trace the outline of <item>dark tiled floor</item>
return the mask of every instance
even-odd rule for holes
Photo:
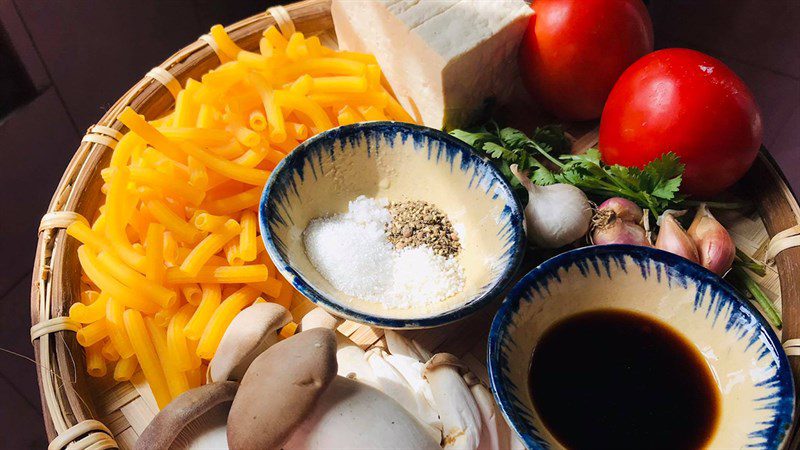
[[[29,282],[38,219],[45,210],[50,197],[85,128],[101,117],[103,110],[152,67],[216,23],[230,23],[266,8],[271,3],[263,0],[116,0],[112,2],[100,0],[59,1],[43,0],[0,0],[0,23],[15,43],[40,93],[36,99],[9,118],[0,119],[0,317],[0,347],[32,357],[32,349],[28,338],[29,316]],[[681,46],[699,49],[724,60],[750,85],[763,111],[766,131],[765,143],[784,169],[796,192],[800,190],[800,8],[800,0],[650,0],[658,47]],[[0,351],[0,421],[6,431],[0,439],[0,448],[44,448],[46,444],[39,408],[34,364]]]

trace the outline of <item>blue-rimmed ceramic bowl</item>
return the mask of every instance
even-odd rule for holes
[[[506,419],[529,449],[563,448],[541,422],[528,389],[528,375],[533,349],[544,331],[552,324],[571,315],[596,309],[613,308],[635,311],[668,324],[694,344],[706,360],[718,385],[721,399],[719,421],[707,448],[730,448],[777,449],[785,445],[792,422],[794,406],[794,385],[786,356],[775,333],[748,302],[740,300],[728,284],[712,273],[682,258],[656,249],[619,245],[584,247],[556,256],[533,270],[514,286],[495,317],[490,331],[488,364],[494,395]],[[591,376],[591,368],[587,368],[587,383]]]
[[[460,319],[475,311],[500,294],[521,261],[525,241],[522,212],[508,184],[494,167],[475,154],[468,145],[438,130],[399,122],[368,122],[340,127],[319,134],[300,145],[277,166],[265,186],[260,205],[260,225],[267,251],[281,273],[306,297],[335,314],[361,323],[390,328],[415,328],[437,326]],[[347,211],[348,202],[361,195],[393,201],[424,200],[433,203],[447,214],[458,234],[462,247],[457,257],[464,270],[465,286],[461,292],[441,302],[421,308],[387,308],[380,304],[365,301],[343,294],[320,275],[306,256],[302,234],[311,219]]]

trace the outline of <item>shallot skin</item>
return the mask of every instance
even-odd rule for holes
[[[594,245],[625,244],[651,247],[652,245],[647,238],[644,228],[632,222],[618,219],[603,227],[597,226],[592,233],[592,242]]]
[[[622,220],[640,224],[643,218],[643,210],[634,202],[624,198],[618,197],[613,197],[606,200],[598,206],[598,211],[605,210],[610,210],[617,214],[615,215]]]
[[[681,256],[695,263],[699,263],[699,255],[695,244],[687,233],[673,216],[672,214],[665,213],[662,218],[662,224],[654,247]]]
[[[624,244],[652,247],[645,230],[640,224],[643,217],[643,212],[641,208],[630,200],[618,197],[613,197],[603,202],[599,207],[593,218],[593,229],[591,235],[591,240],[594,245]]]
[[[729,233],[710,212],[705,204],[701,204],[687,232],[695,244],[699,254],[699,261],[702,266],[719,275],[724,275],[731,267],[735,258],[736,250],[735,244]]]

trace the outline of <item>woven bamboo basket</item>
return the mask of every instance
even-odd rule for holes
[[[79,299],[80,269],[76,254],[77,243],[66,236],[64,229],[78,213],[90,218],[101,202],[101,171],[108,163],[111,149],[124,128],[116,118],[126,105],[150,119],[164,115],[174,104],[174,95],[188,78],[197,78],[220,64],[212,39],[203,36],[152,70],[109,109],[96,126],[90,128],[63,175],[40,226],[31,293],[31,336],[39,369],[38,376],[45,425],[52,449],[77,449],[130,448],[157,412],[153,396],[140,373],[130,382],[117,383],[111,378],[90,378],[85,372],[83,349],[77,345],[74,325],[66,319],[70,305]],[[762,151],[754,166],[735,191],[758,207],[751,214],[727,213],[720,218],[731,231],[738,247],[757,259],[765,259],[768,252],[777,253],[765,276],[758,281],[783,316],[782,338],[789,354],[800,354],[800,247],[800,207],[779,170],[766,151]],[[256,49],[263,29],[275,23],[285,31],[294,28],[308,35],[318,35],[325,45],[336,46],[329,0],[307,0],[284,7],[276,7],[227,27],[227,33],[244,49]],[[486,337],[490,322],[502,298],[467,319],[441,328],[413,331],[408,334],[430,351],[446,351],[457,355],[488,384],[485,365]],[[364,348],[384,345],[382,331],[347,321],[338,330]],[[597,144],[597,131],[585,125],[567,128],[576,137],[575,150],[579,151]],[[291,309],[296,321],[315,305],[303,298],[294,298]],[[792,366],[796,379],[800,373],[800,359],[793,357]]]

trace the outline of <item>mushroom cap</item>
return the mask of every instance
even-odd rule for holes
[[[209,365],[208,372],[209,381],[240,381],[249,366],[255,358],[278,340],[277,331],[288,323],[292,321],[291,313],[282,306],[274,303],[258,303],[243,310],[237,314],[223,335],[217,350]]]
[[[207,384],[187,391],[177,397],[158,413],[139,437],[135,445],[135,450],[152,450],[169,449],[173,447],[173,443],[178,439],[186,441],[191,440],[191,436],[184,436],[194,421],[201,418],[222,404],[232,402],[239,386],[237,382],[226,381]]]
[[[413,449],[426,450],[441,450],[438,439],[434,439],[420,421],[384,392],[371,386],[343,377],[337,376],[320,398],[311,415],[302,423],[283,447],[286,450],[320,450],[353,448],[358,449],[385,450]]]
[[[342,321],[342,319],[335,317],[322,308],[320,307],[316,307],[305,315],[301,320],[300,330],[304,331],[315,328],[326,328],[334,331]]]
[[[254,360],[245,374],[228,416],[228,444],[231,449],[278,449],[288,440],[292,433],[311,413],[319,398],[337,374],[336,339],[333,331],[321,327],[299,333],[272,346]]]

